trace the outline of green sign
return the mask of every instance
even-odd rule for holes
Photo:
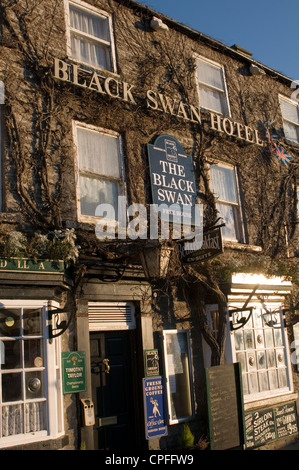
[[[60,260],[47,260],[41,259],[35,260],[28,258],[0,258],[0,271],[11,272],[16,272],[43,273],[56,273],[61,274],[64,270],[64,262]]]
[[[64,394],[69,393],[74,393],[86,391],[86,372],[85,351],[75,351],[71,352],[62,352],[62,370],[63,392]]]

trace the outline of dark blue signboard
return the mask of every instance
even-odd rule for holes
[[[195,181],[192,157],[186,154],[183,147],[175,138],[168,135],[161,135],[155,141],[154,145],[148,144],[148,156],[150,169],[152,196],[154,205],[159,206],[159,212],[162,220],[169,220],[175,223],[183,224],[183,216],[189,220],[190,225],[197,226],[201,225],[200,217],[195,215],[199,208],[195,206],[197,201],[197,193]]]
[[[145,427],[146,439],[150,439],[167,435],[166,414],[164,399],[164,392],[163,377],[157,376],[158,377],[144,378],[143,381],[144,403],[145,421]]]

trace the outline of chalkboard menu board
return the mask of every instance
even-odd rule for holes
[[[245,414],[245,447],[248,449],[265,445],[273,441],[291,436],[298,433],[296,402],[291,402],[289,403],[270,408],[257,410]]]
[[[241,372],[239,363],[211,367],[206,370],[207,394],[209,417],[210,443],[211,450],[222,450],[235,448],[243,444],[243,402],[241,382]]]

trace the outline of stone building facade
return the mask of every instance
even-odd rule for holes
[[[196,448],[278,448],[297,437],[298,372],[296,358],[298,299],[298,190],[299,120],[296,87],[291,79],[254,60],[249,52],[236,45],[229,47],[132,0],[2,1],[0,46],[1,124],[0,353],[0,448],[53,449],[155,450],[179,448],[185,423],[189,426]],[[238,395],[238,429],[230,442],[215,437],[208,374],[219,369],[228,377],[235,362],[242,367],[237,375]],[[184,251],[181,208],[191,217],[203,242],[201,250]],[[162,205],[157,218],[153,204]]]

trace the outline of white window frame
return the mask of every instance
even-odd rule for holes
[[[64,0],[65,18],[66,23],[67,39],[67,56],[77,63],[83,64],[89,67],[100,70],[106,70],[96,65],[85,62],[80,61],[72,56],[71,37],[72,33],[76,32],[81,36],[99,43],[105,46],[110,49],[111,59],[111,70],[106,71],[117,74],[116,58],[115,45],[113,24],[111,15],[106,12],[87,3],[81,0]],[[71,27],[70,18],[70,10],[69,5],[71,4],[94,15],[107,18],[109,22],[110,38],[110,42],[99,38],[95,38],[87,33],[78,32]]]
[[[164,367],[166,380],[167,400],[168,408],[169,424],[175,424],[192,420],[194,416],[194,402],[193,395],[192,372],[191,352],[190,347],[190,334],[189,330],[177,329],[179,330],[163,330],[162,334],[163,344],[163,349]],[[171,403],[171,396],[176,386],[176,377],[175,367],[179,365],[178,361],[174,361],[174,357],[170,358],[167,352],[167,341],[166,339],[167,335],[175,335],[177,336],[181,334],[185,334],[187,339],[188,357],[188,370],[189,379],[186,385],[186,393],[188,394],[188,398],[189,402],[188,405],[190,408],[191,413],[185,416],[179,417],[180,418],[173,417],[171,410],[172,410]]]
[[[81,214],[80,187],[80,173],[84,174],[84,171],[80,172],[79,159],[78,149],[77,128],[79,127],[83,129],[100,133],[117,138],[119,142],[119,165],[121,176],[117,181],[118,181],[121,187],[122,196],[126,197],[126,193],[125,172],[122,139],[120,134],[116,132],[99,127],[83,123],[79,121],[73,121],[73,135],[75,147],[75,163],[76,185],[77,216],[77,220],[81,222],[85,222],[95,224],[101,219],[99,217]],[[101,175],[105,178],[112,181],[113,179],[106,175]],[[111,225],[115,225],[115,220],[111,221]],[[102,176],[96,173],[94,173],[98,176]]]
[[[60,338],[56,338],[49,340],[49,330],[48,311],[53,306],[59,306],[55,302],[31,300],[4,300],[0,299],[0,306],[7,308],[41,308],[43,312],[43,329],[45,381],[44,387],[46,407],[47,408],[46,417],[47,423],[46,430],[42,431],[21,434],[17,434],[0,438],[0,448],[5,448],[13,446],[21,445],[53,439],[56,439],[64,435],[63,402],[61,372],[61,347]],[[2,410],[1,396],[0,394],[0,407]],[[2,419],[2,414],[0,409],[0,419]]]
[[[199,106],[201,107],[200,92],[200,88],[207,88],[218,93],[223,93],[226,108],[225,113],[223,113],[224,116],[231,117],[231,113],[229,100],[228,93],[227,84],[224,66],[218,63],[199,55],[195,55],[196,65],[196,83],[198,95],[199,102]],[[218,88],[208,83],[200,82],[198,76],[197,72],[198,64],[198,60],[209,64],[220,70],[222,74],[224,86],[224,90]],[[203,108],[210,111],[215,112],[219,114],[219,111],[211,108]]]
[[[284,132],[285,137],[289,142],[294,144],[294,143],[298,144],[299,142],[299,107],[298,102],[291,99],[283,95],[279,95],[279,99],[280,107],[281,108],[281,103],[284,102],[289,105],[294,106],[297,110],[298,119],[297,122],[292,121],[287,119],[283,114],[281,109],[281,113],[283,122]],[[295,127],[297,135],[297,139],[296,140],[291,138],[286,135],[285,124],[286,123],[288,123]]]
[[[284,350],[284,355],[286,368],[287,381],[288,385],[286,387],[269,390],[261,391],[257,393],[245,394],[243,389],[244,403],[249,403],[261,400],[293,393],[292,369],[291,368],[290,354],[288,342],[287,333],[284,326],[284,321],[281,312],[282,308],[280,303],[272,303],[265,302],[267,310],[275,311],[280,309],[281,319],[281,328],[278,329],[282,332],[282,345],[280,348]],[[237,362],[237,353],[243,351],[243,350],[236,351],[235,332],[236,330],[231,330],[230,334],[231,350],[233,362]],[[252,307],[260,310],[262,307],[261,303],[255,302],[250,302],[247,307]],[[243,305],[233,302],[229,306],[230,310],[237,308],[242,308]],[[249,329],[255,332],[255,331],[264,330],[264,328],[254,328],[254,326]],[[259,351],[260,350],[256,347],[252,349],[245,349],[244,347],[244,351]],[[272,348],[263,347],[260,351],[265,351]],[[272,368],[266,367],[265,371],[271,371]],[[245,375],[247,375],[249,371],[244,371]],[[274,351],[278,348],[273,347]],[[275,367],[274,369],[279,369],[279,367]],[[246,328],[246,326],[242,328]]]
[[[217,161],[217,162],[210,163],[210,171],[209,180],[210,188],[213,193],[217,192],[217,188],[213,188],[211,174],[211,167],[212,165],[233,170],[235,180],[237,197],[237,202],[233,202],[224,200],[217,198],[216,203],[232,207],[234,214],[234,225],[236,236],[235,238],[231,238],[225,237],[222,230],[223,239],[224,241],[238,243],[245,243],[244,219],[243,214],[243,210],[241,202],[240,194],[239,177],[238,172],[236,166],[221,162]],[[221,216],[224,219],[218,210],[220,218]]]

